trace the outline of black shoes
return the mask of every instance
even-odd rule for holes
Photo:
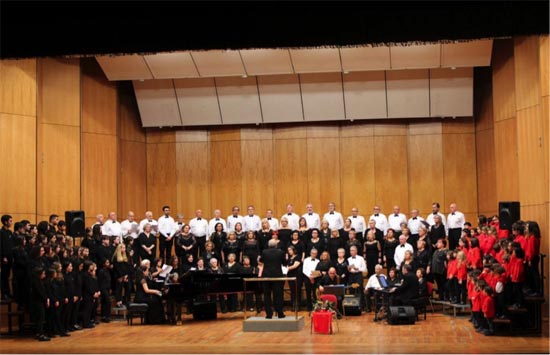
[[[287,316],[283,313],[279,313],[281,314],[278,314],[278,318],[281,319],[286,317]]]
[[[101,321],[105,323],[110,323],[111,321],[111,319],[109,318],[102,318]]]
[[[266,317],[264,318],[268,319],[272,319],[272,315],[266,315]]]
[[[36,338],[39,341],[49,341],[52,339],[44,335],[37,335]]]

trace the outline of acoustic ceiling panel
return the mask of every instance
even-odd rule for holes
[[[430,117],[429,89],[429,70],[393,70],[386,73],[388,116],[390,118]]]
[[[304,121],[302,107],[300,85],[298,75],[278,75],[276,76],[261,76],[257,77],[263,120],[266,123]]]
[[[215,84],[213,78],[197,78],[195,79],[178,79],[174,80],[174,84],[177,98],[181,115],[181,121],[184,126],[201,125],[213,125],[222,123]]]
[[[304,120],[309,121],[342,120],[345,118],[342,81],[342,73],[319,73],[317,74],[304,74],[300,75],[304,115]]]
[[[245,69],[244,69],[239,51],[214,50],[210,51],[191,52],[191,54],[201,77],[235,76],[239,76],[246,75]]]
[[[144,58],[148,65],[155,79],[182,78],[189,78],[198,77],[199,75],[194,63],[189,52],[178,52],[176,53],[162,53],[151,55],[145,55]]]
[[[379,47],[369,47],[347,48],[342,48],[340,49],[342,64],[342,69],[344,72],[349,71],[359,71],[382,70],[390,70],[390,49],[386,46],[381,46]]]
[[[443,44],[441,46],[441,67],[465,67],[486,66],[490,66],[493,40],[479,40],[475,41]]]
[[[290,52],[295,73],[311,73],[334,72],[341,72],[342,70],[339,52],[338,48],[322,48],[316,49],[291,49]]]
[[[288,49],[252,49],[250,50],[242,50],[240,51],[246,72],[250,75],[263,75],[286,74],[293,74],[293,68]]]
[[[140,55],[126,55],[122,56],[97,56],[96,58],[103,71],[109,80],[131,80],[152,79],[153,77],[142,56]]]
[[[440,44],[428,44],[430,45],[392,46],[390,47],[391,63],[391,69],[407,69],[430,68],[435,68],[440,67]]]
[[[238,124],[261,123],[262,119],[257,83],[255,77],[249,77],[245,78],[239,77],[228,77],[224,78],[216,78],[215,81],[217,89],[219,102],[223,124]]]
[[[461,68],[454,70],[453,69],[430,69],[430,111],[432,117],[469,117],[473,116],[473,68]]]
[[[180,118],[180,114],[172,80],[166,79],[159,80],[133,81],[134,89],[143,127],[164,127],[181,126],[182,122]]]
[[[346,117],[348,119],[387,118],[386,92],[385,71],[368,71],[366,72],[354,72],[344,75],[344,94]]]

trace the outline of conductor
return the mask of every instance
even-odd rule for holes
[[[275,277],[283,277],[282,266],[285,261],[285,253],[279,248],[277,248],[277,241],[272,239],[268,243],[268,248],[263,251],[261,255],[261,261],[263,265],[262,277],[268,278]],[[283,293],[284,281],[267,281],[263,282],[264,292],[264,299],[266,315],[266,319],[271,319],[273,314],[272,303],[279,318],[285,318],[285,314],[283,312]]]

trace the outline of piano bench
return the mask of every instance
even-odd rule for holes
[[[148,309],[148,305],[145,303],[129,303],[127,307],[126,318],[127,318],[127,322],[129,325],[133,325],[133,318],[136,317],[140,317],[141,323],[142,324],[144,324],[145,316]]]

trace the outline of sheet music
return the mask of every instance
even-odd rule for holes
[[[165,278],[166,279],[172,270],[173,268],[172,266],[165,264],[164,264],[159,275],[159,277]]]

